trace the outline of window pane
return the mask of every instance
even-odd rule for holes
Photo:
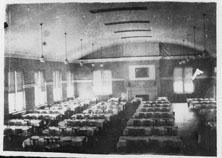
[[[194,91],[194,85],[192,81],[186,81],[185,79],[184,85],[184,89],[185,93],[193,93]]]
[[[102,80],[101,71],[94,71],[93,74],[93,89],[94,93],[99,95],[102,94]]]
[[[174,87],[174,92],[180,94],[184,93],[183,92],[183,81],[181,80],[176,80],[175,82],[174,80],[173,89]]]
[[[102,74],[103,76],[103,94],[109,95],[107,94],[112,94],[112,75],[111,71],[107,70],[105,72],[104,70]]]
[[[10,113],[15,112],[16,98],[15,99],[16,95],[15,93],[9,93],[8,96],[8,106],[9,110],[8,108],[9,112]]]
[[[54,71],[53,74],[53,88],[56,88],[56,71]]]
[[[62,87],[62,75],[60,71],[57,71],[56,75],[57,73],[56,78],[56,82],[57,80],[56,85],[56,86],[60,88]]]
[[[60,72],[58,71],[54,71],[53,74],[53,95],[54,101],[58,101],[62,100],[62,81],[61,83],[62,79],[62,76]]]
[[[20,111],[24,110],[25,105],[25,101],[24,92],[22,91],[18,92],[17,91],[16,98],[16,111]]]
[[[73,97],[74,95],[74,84],[72,82],[72,78],[73,76],[71,72],[67,72],[67,97],[70,98],[68,97]]]
[[[23,76],[21,72],[16,72],[17,82],[17,91],[22,91],[23,89]]]
[[[174,79],[173,87],[174,91],[174,92],[179,94],[183,93],[183,83],[182,76],[183,78],[182,74],[182,70],[184,69],[180,68],[175,68],[174,71],[173,75]]]
[[[192,78],[193,70],[193,68],[185,68],[184,71],[184,92],[187,93],[193,93],[194,91],[194,86]]]
[[[15,92],[15,72],[9,72],[8,75],[8,86],[9,92]]]
[[[41,90],[44,91],[46,90],[45,83],[44,75],[43,72],[40,72],[39,76],[40,74],[40,80]]]
[[[191,80],[192,79],[193,69],[194,68],[184,68],[184,79],[187,80]]]
[[[43,72],[39,71],[37,72],[35,72],[35,106],[43,105],[47,103],[46,94],[45,82]]]
[[[174,70],[173,77],[174,75],[174,80],[182,80],[183,77],[182,72],[183,74],[183,69],[181,68],[175,68]]]

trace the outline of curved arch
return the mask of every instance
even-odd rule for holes
[[[184,42],[176,40],[168,39],[167,39],[163,41],[158,40],[154,40],[148,39],[149,40],[143,39],[139,39],[127,40],[123,40],[119,39],[121,40],[117,40],[111,43],[109,43],[105,41],[98,47],[98,46],[93,49],[92,48],[89,44],[87,48],[86,44],[84,47],[85,49],[78,53],[72,53],[72,51],[69,52],[70,58],[71,56],[71,61],[73,61],[81,58],[94,52],[95,52],[102,48],[100,47],[106,48],[113,47],[111,46],[117,45],[121,45],[132,42],[135,43],[145,42],[154,43],[161,43],[159,42],[165,43],[178,45],[183,46],[188,48],[193,49],[197,51],[202,51],[205,49],[201,46],[197,45],[194,47],[193,43],[189,42]],[[110,41],[110,39],[107,40]]]

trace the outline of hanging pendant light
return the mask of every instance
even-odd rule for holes
[[[194,50],[196,47],[196,26],[193,26],[193,40]]]
[[[81,45],[81,54],[82,52],[82,40],[84,39],[80,39]],[[83,62],[81,60],[80,64],[81,68],[83,66]]]
[[[65,63],[66,65],[70,63],[69,62],[67,58],[67,33],[66,32],[64,33],[65,37],[65,53],[66,57],[64,61],[64,65]]]
[[[92,41],[92,53],[93,51],[94,43]],[[95,64],[93,63],[90,65],[93,67],[95,67]]]
[[[39,57],[40,62],[44,63],[45,61],[45,59],[43,53],[43,44],[42,31],[42,27],[43,23],[40,23],[41,35],[41,54],[42,52],[40,59]],[[44,43],[45,45],[45,42]]]
[[[203,18],[203,35],[204,47],[204,51],[206,51],[206,26],[205,22],[206,18],[206,14],[204,14],[206,13],[202,14]]]

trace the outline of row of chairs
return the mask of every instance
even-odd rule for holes
[[[167,107],[144,107],[144,106],[140,108],[136,111],[141,112],[168,112],[172,109],[171,108]]]
[[[179,139],[177,142],[169,140],[166,140],[162,142],[158,141],[160,140],[152,139],[147,140],[143,139],[134,140],[126,139],[124,143],[124,145],[119,145],[118,150],[119,152],[128,153],[177,153],[181,151],[182,145],[181,141]]]
[[[187,103],[189,108],[193,109],[198,108],[196,109],[201,108],[209,108],[216,107],[216,100],[213,98],[187,98]]]
[[[142,137],[138,136],[134,137],[128,136],[121,136],[117,145],[118,150],[119,152],[128,153],[150,153],[148,152],[155,153],[180,153],[183,146],[183,144],[180,138],[176,136],[161,136],[154,138],[156,137],[148,137],[150,136]]]
[[[65,126],[68,127],[79,127],[90,126],[94,126],[100,128],[101,128],[108,122],[104,119],[87,119],[89,120],[83,119],[85,120],[81,119],[79,120],[77,119],[68,119],[63,121],[65,121]],[[62,122],[58,123],[61,124],[62,124]]]
[[[175,116],[174,112],[136,112],[133,116],[133,118],[139,118],[137,119],[148,118],[174,118],[174,114]]]
[[[31,151],[36,149],[39,150],[37,149],[45,150],[43,149],[49,150],[49,151],[62,149],[62,148],[71,146],[72,147],[83,147],[87,142],[88,141],[86,137],[84,136],[48,136],[32,136],[32,137],[25,139],[22,144],[23,148],[27,150],[31,150]]]
[[[131,119],[127,123],[127,127],[124,129],[123,134],[119,139],[117,146],[118,151],[129,152],[160,152],[159,150],[167,149],[170,148],[170,153],[175,149],[177,152],[181,150],[180,145],[181,141],[179,137],[177,137],[178,128],[174,126],[174,113],[171,109],[171,104],[166,97],[161,97],[154,101],[142,101],[138,108]],[[172,137],[175,138],[175,140],[172,140]],[[148,111],[151,109],[152,112]],[[155,139],[154,137],[159,137]]]
[[[42,131],[43,135],[54,136],[93,136],[98,133],[99,129],[98,127],[93,126],[91,127],[49,127],[46,129]]]
[[[144,104],[140,106],[143,107],[161,107],[159,108],[164,107],[169,107],[172,105],[169,103],[150,103],[152,104],[142,103]]]
[[[131,119],[127,122],[127,126],[173,126],[174,124],[174,118],[168,118],[164,119],[160,118],[162,119]]]
[[[152,135],[161,136],[167,136],[165,135],[173,136],[177,135],[178,128],[176,127],[168,126],[164,126],[166,127],[157,128],[159,127],[144,128],[140,128],[136,127],[130,128],[129,127],[127,128],[123,131],[123,135],[128,136],[148,136]]]
[[[77,119],[106,119],[106,116],[103,114],[74,114],[72,117],[72,118]]]
[[[9,126],[37,126],[39,127],[44,125],[44,121],[39,119],[12,119],[8,121],[7,124]]]

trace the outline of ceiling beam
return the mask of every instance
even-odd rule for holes
[[[125,36],[123,37],[120,38],[122,39],[135,38],[151,38],[153,36]]]
[[[135,10],[133,11],[143,10],[147,10],[147,7],[118,7],[116,8],[108,8],[98,9],[90,10],[90,13],[94,14],[99,13],[109,12],[124,11],[131,11]]]
[[[132,29],[130,30],[122,30],[114,31],[114,33],[119,33],[132,32],[149,32],[152,30],[150,29]]]
[[[129,21],[118,21],[114,22],[104,23],[106,25],[116,25],[123,24],[136,23],[150,23],[150,21],[148,20],[131,20]]]
[[[140,61],[144,61],[157,60],[164,59],[168,60],[181,59],[191,58],[196,59],[194,58],[198,56],[196,55],[188,55],[178,56],[180,55],[176,56],[167,56],[165,57],[157,55],[158,56],[146,56],[132,57],[128,57],[112,58],[107,58],[91,59],[82,59],[73,61],[72,63],[101,63],[112,62],[110,63],[115,62],[125,62]]]

